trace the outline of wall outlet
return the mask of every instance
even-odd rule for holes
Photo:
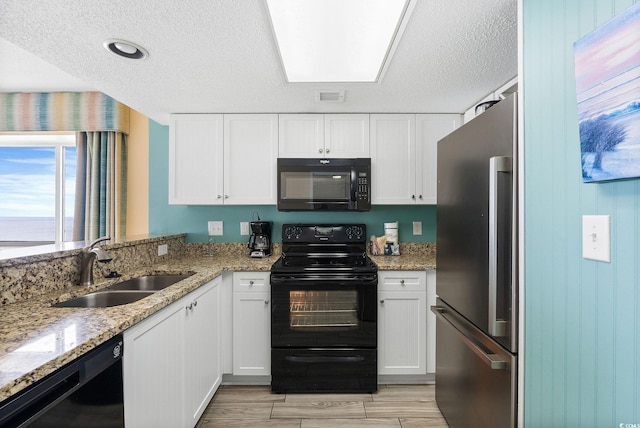
[[[208,224],[208,235],[211,236],[222,236],[223,234],[223,221],[209,221]]]
[[[249,222],[240,222],[240,235],[249,235]]]
[[[162,244],[158,246],[158,256],[168,255],[168,245],[166,244]]]
[[[413,221],[413,235],[422,235],[422,222],[420,221]]]

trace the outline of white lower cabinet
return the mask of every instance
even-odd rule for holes
[[[233,272],[233,375],[270,375],[271,371],[270,361],[271,357],[270,304],[270,272]]]
[[[123,378],[124,382],[125,422],[127,427],[194,427],[221,382],[220,345],[220,276],[124,332]]]
[[[427,371],[427,303],[426,271],[379,271],[378,289],[378,375],[425,375]]]

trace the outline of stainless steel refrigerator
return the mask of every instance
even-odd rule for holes
[[[516,94],[512,94],[438,142],[437,269],[437,305],[430,308],[436,315],[436,398],[439,408],[452,428],[472,427],[483,428],[515,427],[517,414],[517,345],[518,341],[517,248],[517,110]]]

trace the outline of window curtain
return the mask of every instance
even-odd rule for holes
[[[103,236],[121,237],[126,235],[126,214],[127,158],[126,135],[120,132],[113,131],[77,132],[77,150],[76,185],[74,219],[73,236],[73,241],[84,240],[91,241]]]

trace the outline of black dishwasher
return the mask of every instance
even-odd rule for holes
[[[124,414],[122,371],[123,335],[118,335],[15,395],[0,403],[0,427],[45,427],[49,428],[62,427],[68,428],[81,427],[124,427]]]

